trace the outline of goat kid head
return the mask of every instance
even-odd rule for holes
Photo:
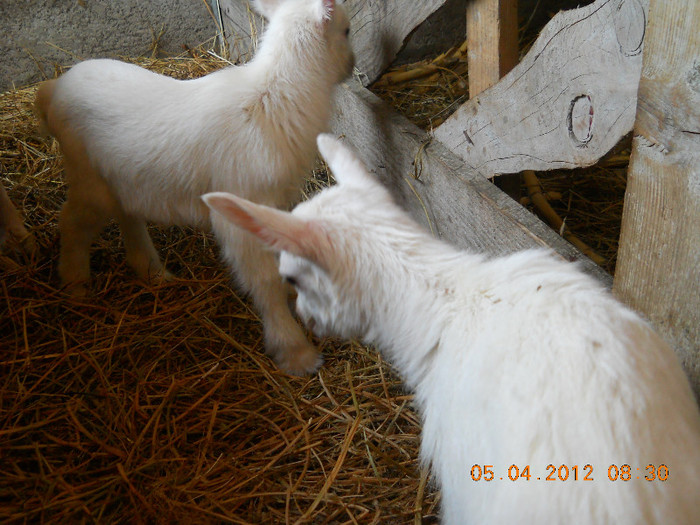
[[[340,82],[351,75],[354,67],[355,59],[350,43],[350,21],[344,6],[340,5],[334,0],[254,0],[252,4],[256,11],[269,20],[271,25],[277,26],[268,32],[272,35],[284,34],[286,30],[298,32],[300,28],[310,28],[313,35],[320,34],[323,38],[323,44],[328,47],[326,51],[327,63],[323,65],[333,78],[334,84]],[[307,47],[309,43],[302,38],[300,45]],[[299,35],[303,36],[303,30]]]
[[[257,237],[264,243],[280,253],[279,270],[282,277],[297,290],[296,310],[303,322],[319,336],[333,335],[345,338],[369,339],[370,321],[383,307],[376,302],[383,296],[395,297],[400,293],[398,281],[389,277],[401,266],[400,253],[396,246],[403,234],[417,228],[394,203],[387,190],[368,173],[354,152],[330,135],[321,134],[318,138],[319,150],[333,172],[338,184],[323,190],[311,199],[301,203],[290,213],[254,203],[231,194],[220,192],[205,194],[202,198],[210,208]]]

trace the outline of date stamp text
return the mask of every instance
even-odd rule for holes
[[[478,482],[490,482],[504,480],[513,482],[522,481],[537,481],[554,482],[579,481],[583,482],[594,481],[594,467],[590,464],[581,465],[549,464],[540,472],[528,465],[517,465],[513,464],[501,472],[492,465],[475,464],[471,467],[470,474],[473,481]],[[670,475],[669,468],[663,464],[657,465],[649,464],[643,467],[634,467],[628,464],[612,464],[607,467],[607,479],[612,482],[626,482],[634,480],[644,480],[648,482],[658,481],[663,482],[667,481]]]

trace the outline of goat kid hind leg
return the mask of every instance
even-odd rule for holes
[[[74,187],[68,187],[68,197],[62,208],[59,216],[60,246],[60,253],[58,270],[62,285],[70,295],[83,296],[87,294],[87,287],[90,277],[90,248],[93,241],[106,225],[110,218],[110,214],[104,207],[105,195],[94,196],[99,192],[91,191],[91,198],[87,197]]]
[[[291,313],[288,303],[289,289],[280,277],[275,253],[264,246],[257,238],[227,222],[217,214],[212,214],[212,228],[223,249],[224,257],[232,268],[237,281],[245,292],[250,295],[257,310],[261,316],[263,325],[265,350],[276,362],[281,369],[292,375],[305,375],[315,372],[322,363],[322,357],[316,348],[308,340],[304,331]]]
[[[64,177],[68,186],[67,196],[59,215],[60,249],[58,271],[61,283],[67,293],[77,296],[85,296],[90,276],[90,247],[94,238],[100,233],[119,205],[107,185],[90,162],[83,142],[64,115],[54,107],[53,100],[57,80],[50,80],[42,84],[38,90],[34,108],[42,132],[53,136],[58,142],[63,158]]]
[[[71,295],[82,296],[87,293],[86,286],[90,278],[90,248],[92,243],[112,217],[117,217],[123,237],[127,261],[139,278],[149,282],[161,278],[169,280],[174,277],[164,268],[147,231],[145,221],[126,214],[105,183],[100,178],[93,178],[91,184],[85,186],[81,184],[69,186],[67,199],[60,213],[59,228],[61,235],[61,248],[59,262],[59,274],[62,284]],[[72,169],[66,165],[66,174]]]
[[[56,134],[63,154],[65,178],[68,184],[68,196],[59,216],[59,229],[61,236],[61,245],[59,263],[59,274],[62,284],[70,295],[83,296],[87,293],[87,285],[90,279],[90,248],[92,243],[113,216],[118,219],[124,240],[127,261],[139,277],[148,281],[156,277],[173,278],[164,268],[148,234],[144,220],[127,214],[123,209],[119,201],[97,170],[90,162],[82,142],[68,126],[62,126]]]
[[[58,272],[63,286],[70,295],[85,296],[90,276],[90,248],[93,241],[119,209],[118,202],[107,185],[89,161],[82,143],[67,127],[61,130],[59,141],[64,159],[64,173],[68,186],[67,199],[62,208],[59,217],[60,251]]]

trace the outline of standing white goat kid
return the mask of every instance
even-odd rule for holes
[[[89,275],[89,247],[110,218],[116,217],[122,230],[128,262],[141,278],[170,277],[161,262],[146,229],[146,221],[211,228],[244,291],[249,292],[263,319],[266,349],[286,372],[300,374],[316,371],[322,360],[307,338],[287,307],[287,287],[280,282],[274,255],[263,248],[256,239],[209,211],[199,197],[207,191],[231,191],[268,206],[286,207],[298,201],[302,182],[316,158],[316,136],[328,127],[333,87],[351,74],[354,60],[349,41],[349,21],[344,8],[332,0],[259,0],[253,4],[270,21],[255,58],[244,66],[227,68],[194,80],[180,81],[114,60],[91,60],[79,63],[59,79],[44,83],[37,93],[36,109],[45,129],[59,140],[64,159],[69,194],[60,214],[61,249],[58,274],[71,293],[84,294]]]
[[[421,458],[432,465],[442,490],[442,516],[444,524],[598,523],[700,523],[698,480],[700,469],[700,415],[686,378],[672,350],[645,323],[578,268],[543,251],[528,251],[490,259],[458,250],[428,235],[395,204],[386,190],[369,175],[351,151],[329,136],[320,136],[319,148],[339,182],[289,213],[260,206],[231,195],[216,193],[203,196],[208,205],[281,252],[280,274],[297,288],[297,312],[316,333],[357,337],[380,348],[414,390],[423,425]]]

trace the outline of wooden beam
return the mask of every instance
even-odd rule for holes
[[[644,46],[644,61],[639,90],[632,156],[628,178],[614,291],[620,298],[647,316],[659,332],[674,346],[700,400],[700,58],[700,3],[677,0],[651,0],[649,24]]]
[[[336,103],[337,109],[332,127],[335,133],[343,136],[357,151],[371,171],[390,189],[398,203],[410,212],[415,219],[435,235],[461,248],[490,255],[500,255],[528,248],[548,247],[559,253],[563,259],[580,262],[583,269],[607,285],[612,285],[610,276],[524,208],[503,193],[478,172],[467,167],[464,162],[427,134],[391,109],[377,97],[353,81],[339,89]]]
[[[403,0],[347,0],[345,4],[351,17],[351,41],[356,57],[356,67],[361,73],[360,79],[365,86],[375,81],[379,76],[392,62],[402,47],[407,36],[429,16],[444,4],[446,0],[426,0],[407,2]]]
[[[559,13],[547,25],[522,61],[498,83],[467,102],[435,131],[435,137],[460,156],[471,166],[485,173],[516,173],[526,169],[539,170],[585,166],[593,164],[631,130],[634,122],[636,96],[641,70],[641,54],[648,0],[598,0],[592,4],[579,9]]]

